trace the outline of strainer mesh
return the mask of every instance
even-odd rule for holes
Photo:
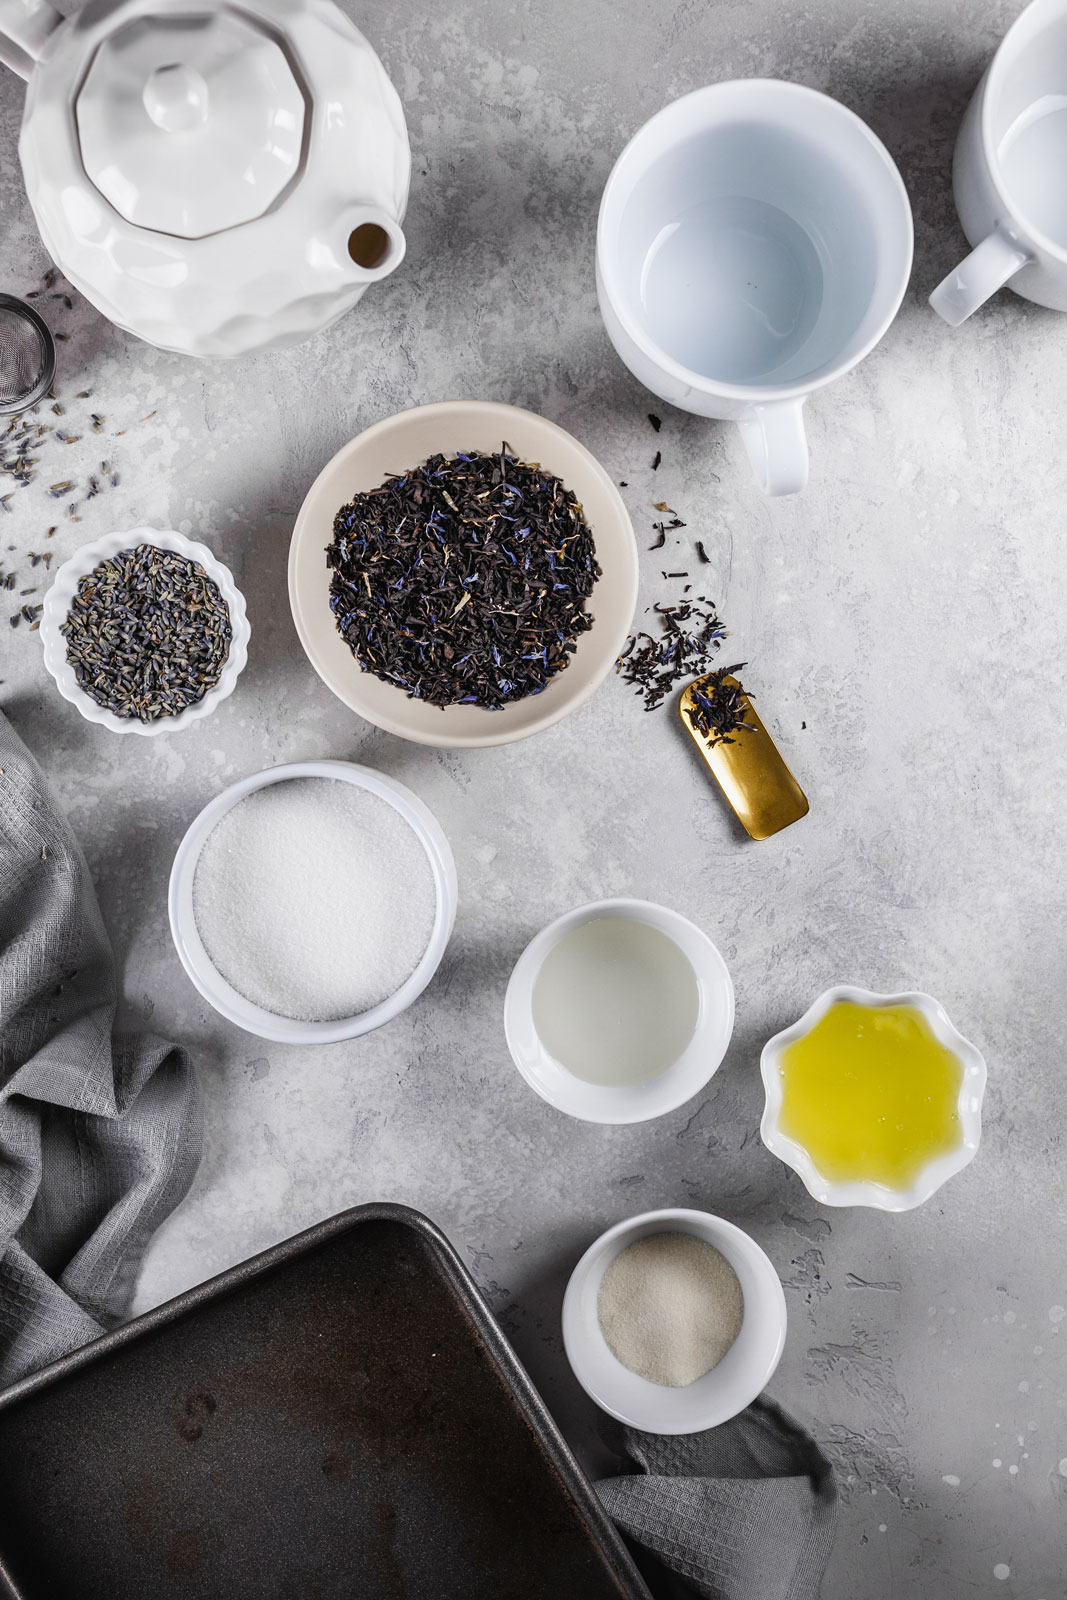
[[[0,410],[9,410],[28,400],[39,386],[45,374],[49,358],[47,346],[38,328],[28,315],[9,305],[0,306]]]

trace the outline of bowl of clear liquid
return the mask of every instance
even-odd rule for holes
[[[552,1106],[580,1119],[607,1124],[635,1123],[657,1117],[677,1108],[704,1087],[723,1061],[734,1027],[734,992],[729,972],[718,949],[701,929],[671,909],[635,899],[610,899],[580,907],[555,920],[530,942],[513,970],[505,998],[505,1031],[512,1058],[527,1083]]]

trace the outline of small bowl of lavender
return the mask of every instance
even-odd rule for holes
[[[40,626],[45,665],[63,695],[83,716],[116,732],[150,735],[176,731],[209,714],[233,689],[246,663],[250,631],[244,601],[228,569],[205,546],[176,532],[139,528],[108,535],[84,546],[59,569],[44,602]]]

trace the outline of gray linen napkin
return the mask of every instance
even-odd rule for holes
[[[112,1036],[117,990],[113,957],[84,858],[29,752],[0,712],[0,1387],[90,1340],[127,1313],[142,1255],[152,1233],[187,1191],[200,1159],[202,1116],[193,1070],[184,1051],[148,1034]]]
[[[637,1471],[599,1482],[596,1488],[608,1512],[630,1542],[656,1600],[815,1600],[831,1548],[837,1514],[837,1495],[832,1468],[812,1438],[770,1400],[762,1397],[728,1423],[703,1433],[670,1437],[625,1430],[625,1449]]]

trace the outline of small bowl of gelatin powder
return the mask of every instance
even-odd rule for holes
[[[920,1205],[972,1160],[979,1146],[986,1065],[978,1049],[958,1032],[939,1003],[925,993],[879,994],[850,986],[839,986],[823,992],[796,1024],[773,1037],[764,1047],[760,1061],[766,1099],[760,1134],[766,1147],[797,1172],[815,1201],[830,1206],[864,1205],[898,1213]]]
[[[179,846],[170,877],[169,910],[172,935],[180,959],[193,984],[220,1014],[253,1034],[278,1042],[321,1044],[357,1037],[395,1018],[420,995],[439,965],[454,924],[457,896],[455,865],[447,839],[428,807],[404,785],[370,768],[337,760],[282,765],[239,781],[214,799],[196,818]]]
[[[593,1400],[612,1416],[640,1430],[675,1435],[699,1432],[725,1422],[752,1402],[774,1374],[784,1348],[787,1319],[784,1293],[773,1264],[752,1238],[728,1221],[698,1210],[668,1209],[635,1216],[606,1231],[582,1256],[570,1278],[563,1303],[562,1324],[565,1349],[576,1378]]]

